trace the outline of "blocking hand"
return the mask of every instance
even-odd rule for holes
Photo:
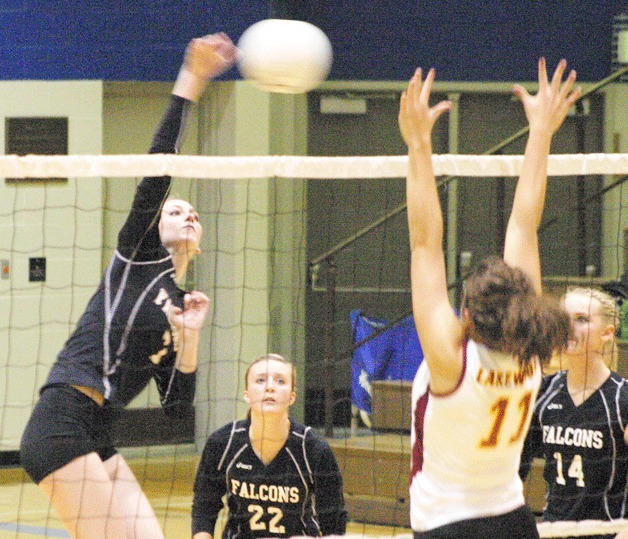
[[[438,118],[445,112],[451,109],[452,105],[451,101],[442,101],[432,107],[428,105],[435,74],[434,69],[430,69],[424,81],[422,81],[422,69],[418,68],[409,82],[407,90],[402,93],[399,114],[399,123],[401,134],[408,147],[413,147],[430,142],[433,127]]]

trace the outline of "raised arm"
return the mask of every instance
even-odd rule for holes
[[[192,39],[185,52],[185,57],[173,89],[171,93],[196,103],[203,92],[208,81],[218,76],[228,69],[236,61],[237,49],[228,36],[223,32]]]
[[[234,63],[237,50],[235,46],[225,34],[220,33],[191,40],[185,52],[184,60],[178,74],[168,106],[154,134],[149,153],[177,153],[185,131],[187,114],[192,103],[198,101],[209,81],[220,74]],[[163,248],[156,225],[158,220],[160,209],[169,191],[171,179],[169,176],[145,178],[138,186],[130,213],[118,236],[118,249],[124,256],[138,260],[155,258]]]
[[[449,302],[443,247],[443,218],[432,163],[432,132],[434,124],[440,116],[451,108],[451,102],[443,101],[430,108],[429,99],[435,74],[432,68],[423,82],[421,69],[417,69],[401,99],[399,115],[400,132],[408,148],[408,172],[406,184],[407,208],[411,256],[411,280],[413,312],[418,334],[430,371],[432,387],[435,391],[448,391],[452,382],[457,381],[461,370],[461,360],[460,349],[462,334],[461,326]]]
[[[222,73],[234,63],[237,50],[235,46],[227,35],[222,33],[191,39],[186,49],[183,61],[173,88],[170,109],[176,104],[184,110],[179,114],[170,114],[166,113],[154,137],[149,153],[177,153],[183,132],[186,113],[190,103],[196,103],[204,91],[209,81]]]
[[[172,91],[174,99],[181,99],[192,102],[198,101],[209,80],[219,75],[232,65],[236,57],[237,49],[228,36],[224,32],[193,39],[189,44],[186,50],[184,61]],[[209,300],[206,295],[198,291],[194,291],[185,295],[183,310],[173,305],[168,313],[168,318],[172,326],[176,327],[178,331],[178,340],[176,364],[176,368],[183,373],[192,373],[196,371],[200,332],[209,308]]]
[[[577,100],[581,93],[580,88],[572,89],[577,74],[572,70],[566,80],[562,80],[567,64],[565,60],[560,60],[550,83],[548,79],[545,58],[540,58],[538,65],[539,91],[533,97],[521,85],[515,85],[514,92],[523,104],[530,128],[521,172],[517,185],[505,239],[504,259],[508,264],[524,271],[532,281],[538,294],[541,292],[541,270],[537,231],[540,225],[544,206],[547,181],[547,164],[553,135],[562,124],[570,108]]]

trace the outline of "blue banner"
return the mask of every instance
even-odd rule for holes
[[[423,358],[423,353],[420,345],[412,316],[408,316],[392,327],[387,328],[380,334],[360,346],[353,352],[352,371],[352,404],[370,415],[372,395],[371,383],[376,380],[412,380]],[[386,319],[369,317],[363,314],[361,310],[354,310],[350,314],[353,331],[353,343],[357,344],[377,332],[388,326],[390,322]]]

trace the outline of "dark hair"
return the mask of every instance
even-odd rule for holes
[[[507,264],[501,258],[489,257],[479,263],[465,283],[464,308],[468,309],[468,323],[465,329],[470,338],[492,349],[512,354],[524,365],[537,355],[542,364],[548,362],[555,351],[563,350],[567,345],[570,334],[570,323],[569,316],[555,299],[537,295],[531,282],[524,272]]]

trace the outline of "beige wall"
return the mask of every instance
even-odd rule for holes
[[[0,280],[0,432],[0,450],[14,450],[18,448],[23,429],[52,363],[100,280],[102,243],[102,188],[100,179],[86,178],[69,178],[67,183],[7,185],[3,177],[0,181],[0,259],[9,260],[11,265],[10,279]],[[0,83],[0,152],[5,148],[5,118],[10,117],[68,117],[69,154],[100,154],[102,150],[102,83],[93,81],[55,82],[8,81]],[[46,257],[47,274],[45,283],[28,281],[28,261],[29,257]]]
[[[206,433],[247,411],[242,401],[243,373],[250,360],[263,352],[279,352],[296,362],[301,375],[305,359],[304,339],[305,233],[305,182],[301,180],[174,180],[173,192],[195,204],[203,214],[205,231],[202,254],[196,264],[196,285],[212,298],[211,322],[202,342],[197,397],[197,439],[202,442]],[[128,212],[138,178],[71,179],[66,186],[13,188],[0,183],[0,259],[11,259],[12,279],[0,281],[0,418],[0,450],[16,448],[24,424],[48,369],[94,290],[114,248],[118,232]],[[0,111],[3,117],[14,115],[67,115],[70,119],[70,153],[145,154],[169,96],[171,83],[0,82]],[[182,153],[216,155],[306,154],[307,97],[266,94],[241,81],[212,83],[204,99],[192,112]],[[606,151],[628,152],[628,88],[620,84],[607,89],[607,130]],[[604,225],[606,245],[603,274],[615,277],[623,271],[623,258],[618,255],[617,232],[628,227],[628,214],[620,210],[619,190],[608,196]],[[25,282],[28,256],[48,256],[49,279],[45,285]],[[132,406],[158,406],[157,392],[153,385],[135,400]],[[303,375],[299,378],[297,416],[303,416]],[[0,148],[4,147],[4,121],[0,120]]]
[[[250,361],[267,352],[281,353],[296,363],[299,371],[303,373],[304,283],[305,268],[304,249],[304,181],[259,180],[224,180],[199,184],[198,206],[206,217],[203,252],[198,262],[197,280],[201,289],[208,292],[213,302],[212,323],[209,339],[205,339],[201,350],[197,388],[197,441],[200,447],[208,433],[225,423],[245,414],[246,407],[242,400],[244,373]],[[306,97],[274,95],[259,91],[244,81],[214,84],[204,105],[205,135],[203,153],[210,155],[256,155],[305,153],[306,126]],[[302,417],[302,398],[294,411]],[[303,387],[301,377],[297,392]]]
[[[304,182],[290,180],[196,180],[174,179],[173,192],[193,203],[201,213],[204,229],[203,252],[195,263],[195,286],[209,295],[212,301],[211,321],[203,335],[197,389],[197,409],[199,440],[204,442],[206,433],[246,413],[246,407],[242,400],[243,374],[252,359],[269,351],[281,353],[298,364],[299,371],[303,373],[304,351],[303,337],[304,319]],[[182,154],[232,155],[305,154],[307,103],[305,96],[270,95],[240,81],[212,83],[200,103],[191,110]],[[171,84],[117,83],[105,85],[103,109],[103,154],[146,154],[156,126],[165,108],[171,89]],[[109,178],[105,180],[103,242],[105,252],[103,267],[107,262],[130,205],[137,178]],[[152,383],[131,405],[135,407],[160,406],[156,389]],[[299,399],[294,411],[302,417],[303,400]],[[303,398],[303,379],[301,375],[297,389]]]
[[[171,83],[106,83],[104,87],[103,108],[103,154],[146,154],[150,146],[152,137],[166,107],[172,87]],[[118,233],[130,208],[138,178],[104,178],[104,185],[103,242],[106,251],[103,260],[103,271],[116,244]],[[181,154],[197,155],[199,146],[198,121],[198,110],[194,109],[189,118],[187,133],[181,149]],[[196,192],[194,183],[188,180],[174,179],[172,191],[194,203]]]

